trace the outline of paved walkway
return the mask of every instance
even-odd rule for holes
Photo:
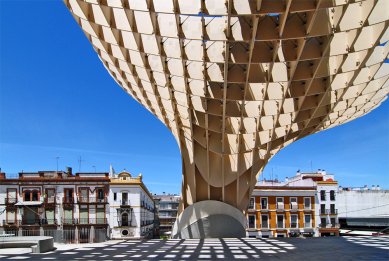
[[[240,239],[217,239],[195,240],[175,240],[113,241],[99,244],[69,245],[65,247],[59,247],[56,251],[43,254],[18,254],[2,253],[0,248],[0,260],[7,260],[123,260],[220,260],[299,260],[375,260],[389,260],[389,237],[347,237],[329,238],[293,238],[259,239],[250,238]]]

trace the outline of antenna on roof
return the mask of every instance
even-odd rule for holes
[[[58,174],[58,166],[59,158],[61,157],[57,156],[56,159],[56,171]]]
[[[79,172],[81,172],[81,165],[84,160],[83,161],[81,156],[79,156],[79,161],[78,159],[79,167]]]

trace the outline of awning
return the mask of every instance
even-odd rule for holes
[[[20,201],[16,203],[15,206],[38,206],[42,204],[42,202],[38,201],[32,201],[20,202]]]

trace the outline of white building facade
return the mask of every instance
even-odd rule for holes
[[[111,231],[111,238],[118,239],[141,238],[149,238],[153,236],[154,222],[154,202],[152,196],[143,183],[141,174],[137,177],[132,177],[130,173],[123,171],[117,175],[113,175],[110,180],[109,207],[110,205],[109,218],[109,224]]]
[[[313,186],[316,188],[315,205],[316,221],[317,228],[316,230],[317,236],[339,236],[339,225],[337,201],[338,182],[336,182],[333,174],[328,174],[323,170],[319,170],[316,172],[303,173],[297,172],[295,176],[287,180],[286,183],[289,186]]]

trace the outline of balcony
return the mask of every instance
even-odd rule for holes
[[[77,203],[80,204],[93,204],[108,203],[106,198],[92,197],[86,197],[80,196],[76,199],[78,200]]]
[[[320,215],[327,215],[328,213],[329,212],[325,209],[320,209],[319,212]]]
[[[43,202],[45,207],[53,207],[55,206],[57,201],[55,196],[50,197],[46,198],[45,198]]]
[[[340,224],[338,223],[324,224],[322,223],[318,226],[321,228],[340,228]]]
[[[120,200],[120,206],[123,207],[130,207],[131,205],[130,206],[130,201],[128,200]]]
[[[5,204],[8,205],[12,205],[17,203],[18,202],[17,199],[18,198],[8,197],[6,198],[5,199]]]
[[[336,209],[326,209],[326,214],[331,215],[337,215],[338,214],[338,210]]]
[[[16,220],[3,220],[2,222],[2,226],[18,226],[20,223],[20,221]]]
[[[118,227],[137,227],[131,224],[133,223],[130,221],[125,222],[119,221],[118,222]]]
[[[107,219],[105,218],[82,218],[78,219],[76,218],[66,219],[66,218],[61,220],[64,225],[96,225],[107,224]]]
[[[63,207],[66,208],[73,208],[74,200],[74,198],[73,197],[69,198],[63,197],[65,198],[62,198]]]

